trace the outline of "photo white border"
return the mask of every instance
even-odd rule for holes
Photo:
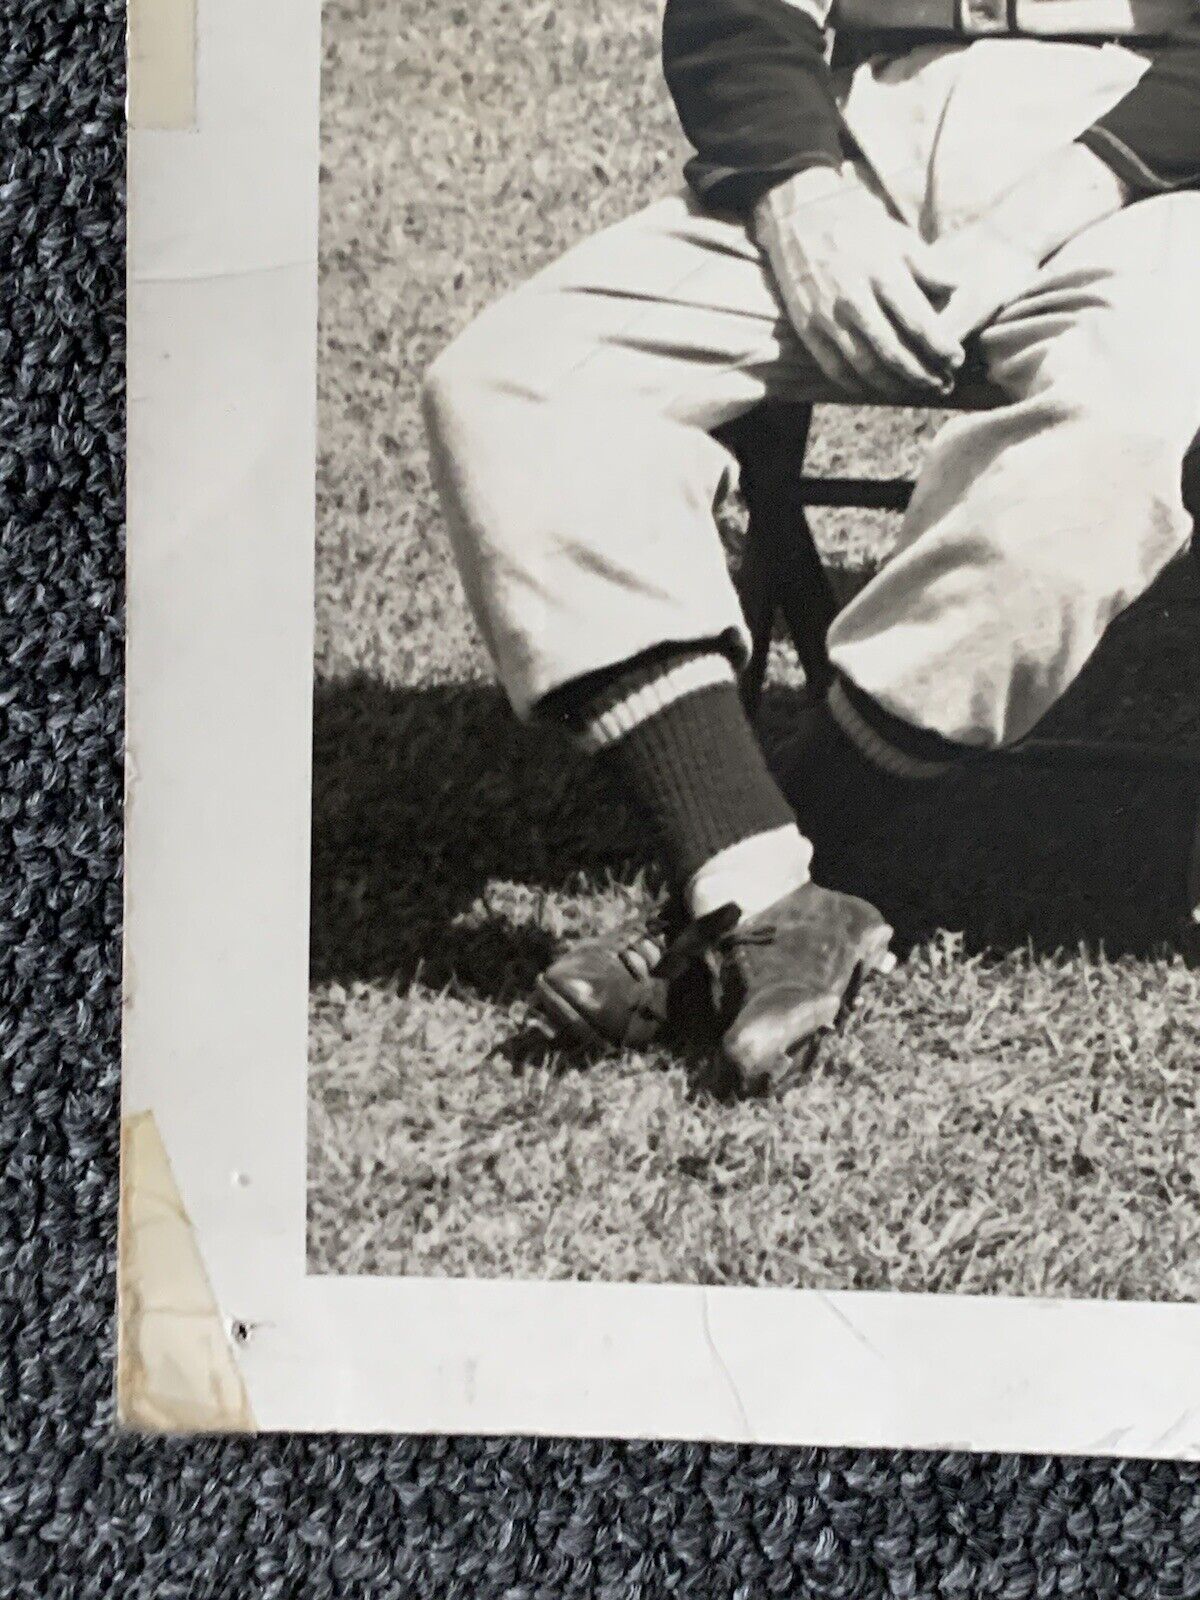
[[[320,38],[318,0],[198,0],[196,127],[131,131],[129,450],[127,923],[124,1112],[153,1111],[225,1325],[242,1324],[234,1354],[262,1429],[554,1434],[1200,1458],[1200,1310],[1196,1306],[766,1289],[305,1276],[306,1081]]]

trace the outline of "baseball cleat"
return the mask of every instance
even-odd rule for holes
[[[704,978],[711,1032],[719,1038],[719,1068],[713,1088],[747,1096],[781,1088],[810,1063],[822,1035],[834,1029],[853,1004],[863,981],[871,974],[892,970],[891,928],[876,909],[864,900],[808,883],[786,895],[766,911],[741,922],[738,907],[730,905],[689,923],[668,946],[660,933],[640,926],[580,942],[550,965],[537,981],[533,1000],[556,1035],[591,1046],[646,1045],[660,1036],[667,1025],[673,988],[697,973]]]
[[[791,892],[765,911],[740,921],[737,906],[726,907],[701,919],[684,932],[658,968],[660,977],[670,977],[676,962],[702,959],[709,971],[715,1027],[720,1036],[718,1070],[712,1086],[720,1092],[751,1096],[781,1089],[811,1063],[822,1036],[835,1028],[853,1004],[862,983],[872,973],[890,971],[895,963],[889,947],[893,929],[869,902],[808,882]]]
[[[665,948],[665,938],[644,924],[580,942],[553,962],[536,980],[534,1002],[556,1034],[587,1045],[645,1045],[660,1035],[667,1018],[668,983],[655,974]]]

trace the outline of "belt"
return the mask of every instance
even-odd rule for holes
[[[998,36],[1109,38],[1160,38],[1196,15],[1195,0],[835,0],[831,20],[834,26],[848,32],[945,34],[971,38]]]

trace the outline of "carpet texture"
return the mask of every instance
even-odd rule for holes
[[[590,1596],[1063,1596],[1182,1597],[1200,1594],[1200,1470],[1162,1465],[647,1445],[368,1439],[141,1441],[114,1437],[111,1401],[119,1028],[122,465],[122,14],[100,0],[8,0],[0,42],[0,1032],[0,1596],[27,1600],[257,1596],[540,1600]]]

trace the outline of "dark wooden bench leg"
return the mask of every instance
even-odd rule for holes
[[[805,450],[812,416],[811,406],[785,402],[767,402],[726,429],[726,440],[738,458],[749,525],[738,581],[739,594],[753,642],[753,654],[743,678],[743,700],[752,715],[758,708],[776,614],[783,614],[810,687],[819,693],[827,686],[831,675],[825,644],[826,631],[838,607],[808,524],[801,480]]]
[[[751,717],[757,712],[765,676],[778,608],[778,591],[777,574],[774,569],[774,554],[760,519],[751,512],[741,563],[735,580],[739,598],[751,641],[751,657],[741,677],[741,689],[744,706]]]

